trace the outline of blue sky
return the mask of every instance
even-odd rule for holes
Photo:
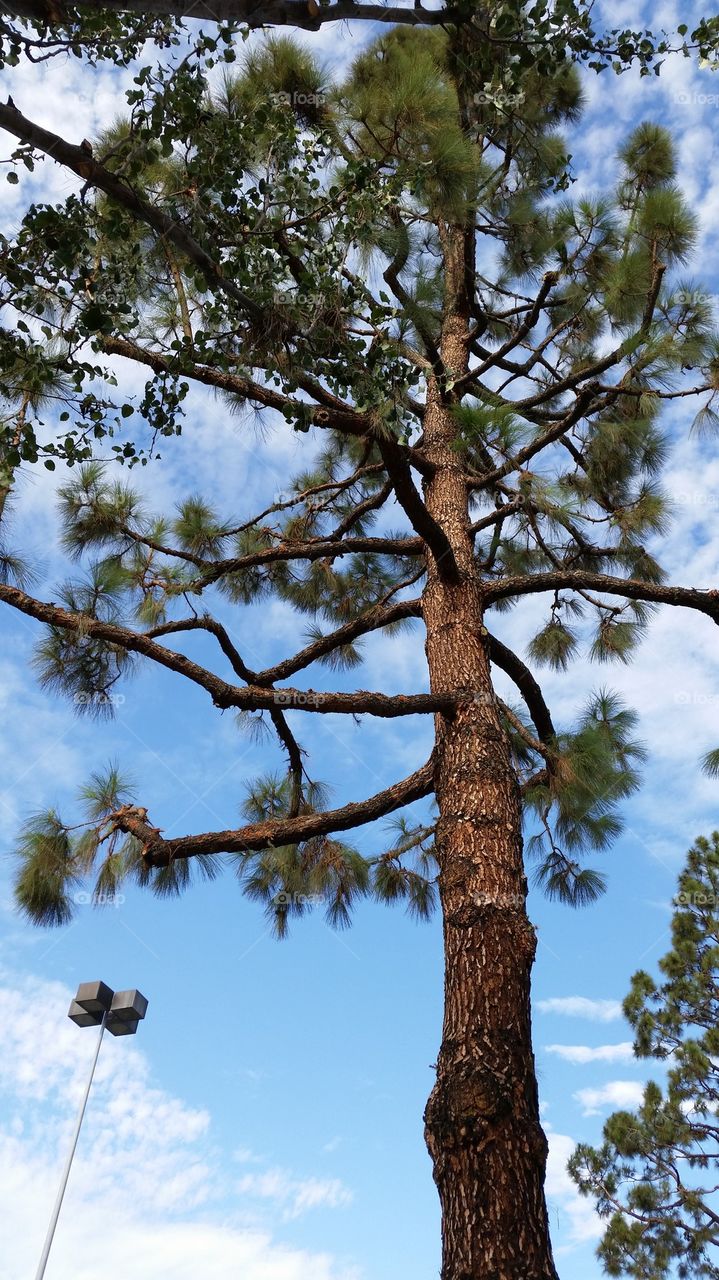
[[[0,1062],[0,1247],[9,1280],[32,1274],[41,1246],[73,1107],[92,1050],[92,1032],[79,1032],[64,1016],[76,983],[100,977],[114,986],[139,985],[151,1002],[136,1042],[110,1040],[103,1052],[100,1075],[48,1275],[55,1280],[136,1277],[140,1280],[215,1280],[240,1274],[247,1280],[432,1280],[439,1267],[439,1214],[422,1136],[422,1109],[432,1083],[441,1022],[441,941],[438,921],[418,926],[396,910],[361,903],[352,930],[335,934],[315,915],[296,923],[284,944],[271,939],[260,909],[243,898],[231,875],[169,903],[128,890],[124,901],[101,912],[81,903],[72,927],[52,933],[27,927],[12,909],[9,859],[0,862],[0,1023],[10,1039]],[[669,902],[684,851],[695,836],[719,826],[717,785],[699,775],[700,754],[717,744],[716,629],[706,618],[659,613],[633,667],[608,670],[577,663],[566,676],[542,678],[558,723],[569,725],[590,691],[607,682],[639,710],[650,757],[643,788],[625,808],[626,831],[603,862],[610,889],[598,904],[577,914],[532,895],[530,910],[540,941],[534,976],[535,1043],[544,1118],[552,1144],[547,1192],[561,1280],[596,1280],[597,1219],[573,1191],[563,1167],[575,1141],[597,1139],[607,1112],[636,1100],[647,1069],[634,1061],[619,1004],[637,967],[651,967],[668,945]],[[39,690],[27,668],[38,629],[5,610],[0,615],[0,850],[9,851],[20,821],[32,810],[54,804],[66,814],[89,771],[114,757],[136,778],[153,820],[170,834],[224,827],[236,821],[244,783],[282,757],[245,739],[201,694],[147,668],[125,685],[114,724],[79,721],[68,704]],[[719,266],[719,177],[715,176],[719,76],[677,59],[656,78],[586,74],[587,113],[570,140],[580,191],[612,182],[615,150],[635,123],[647,117],[667,123],[678,141],[681,185],[700,216],[701,245],[689,272],[716,292]],[[163,460],[130,476],[165,511],[191,490],[211,494],[224,515],[247,516],[282,492],[305,459],[306,439],[275,422],[264,439],[210,397],[193,393],[183,437],[167,444]],[[415,720],[393,724],[314,715],[303,729],[316,777],[333,784],[333,804],[372,792],[416,768],[429,752],[429,727]],[[673,527],[662,554],[674,583],[716,586],[719,444],[689,438],[686,405],[668,415],[675,444],[665,481],[675,504]],[[122,104],[122,87],[115,73],[88,74],[74,62],[13,72],[12,97],[28,115],[78,141],[108,122]],[[44,471],[22,476],[13,513],[13,542],[36,560],[46,599],[67,572],[56,549],[55,478]],[[417,691],[427,687],[421,634],[411,630],[390,641],[368,642],[365,668],[330,685]],[[234,637],[249,660],[294,651],[298,625],[286,609],[277,605],[233,618]],[[58,199],[74,185],[58,167],[46,164],[36,186],[3,189],[3,226],[13,225],[32,192]],[[522,652],[543,612],[533,599],[497,624],[501,634]],[[358,48],[358,36],[327,28],[315,44],[336,67]],[[654,6],[653,27],[690,19],[668,6]],[[363,831],[357,844],[377,849],[381,831]],[[617,22],[640,19],[621,4],[612,10]],[[137,391],[145,379],[132,373],[124,384]]]

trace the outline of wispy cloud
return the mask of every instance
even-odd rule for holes
[[[567,1163],[575,1147],[575,1140],[566,1134],[556,1133],[545,1125],[549,1146],[545,1187],[548,1205],[552,1218],[557,1224],[556,1238],[563,1243],[555,1252],[563,1254],[583,1243],[594,1240],[602,1233],[602,1225],[592,1202],[581,1196],[567,1171]]]
[[[245,1174],[237,1184],[237,1191],[243,1195],[247,1194],[271,1200],[281,1207],[284,1221],[297,1218],[309,1210],[317,1208],[344,1208],[352,1202],[352,1193],[339,1179],[295,1178],[284,1169],[273,1168],[262,1172]]]
[[[545,1046],[545,1051],[573,1064],[582,1064],[596,1062],[603,1062],[632,1061],[634,1057],[632,1041],[594,1046],[555,1044]]]
[[[582,996],[572,996],[547,998],[536,1002],[536,1008],[543,1013],[552,1013],[594,1021],[607,1022],[619,1019],[622,1015],[622,1007],[619,1001],[608,999],[593,999]]]
[[[245,1202],[228,1198],[226,1163],[213,1138],[210,1112],[192,1107],[154,1084],[147,1058],[135,1045],[109,1038],[101,1054],[94,1092],[53,1250],[53,1280],[78,1280],[78,1260],[82,1258],[82,1274],[115,1280],[191,1280],[226,1280],[230,1274],[253,1280],[360,1280],[354,1266],[339,1266],[330,1255],[281,1244],[255,1225],[262,1200],[270,1193],[281,1200],[286,1221],[318,1206],[334,1207],[348,1202],[352,1195],[340,1181],[293,1177],[292,1173],[272,1171],[247,1181]],[[0,1141],[0,1250],[3,1280],[26,1280],[37,1264],[75,1109],[86,1076],[92,1036],[80,1034],[64,1017],[71,994],[61,983],[0,974],[0,1017],[5,1039],[0,1062],[0,1105]],[[253,1160],[251,1151],[234,1153]]]
[[[582,1106],[584,1115],[599,1115],[603,1109],[612,1107],[625,1108],[634,1108],[640,1104],[643,1096],[644,1088],[642,1083],[634,1081],[616,1080],[595,1088],[590,1087],[579,1090],[573,1094],[573,1098]]]

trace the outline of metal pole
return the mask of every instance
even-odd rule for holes
[[[44,1275],[68,1180],[73,1161],[90,1092],[98,1059],[103,1036],[106,1024],[107,1014],[103,1013],[99,1036],[88,1081],[82,1101],[76,1124],[71,1147],[64,1169],[40,1261],[36,1275],[36,1280],[42,1280]]]

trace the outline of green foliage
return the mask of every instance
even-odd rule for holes
[[[647,193],[640,205],[637,218],[637,232],[652,246],[656,245],[656,250],[660,260],[670,263],[685,262],[694,244],[698,225],[696,216],[688,210],[679,187],[657,188]]]
[[[135,528],[142,517],[142,508],[137,494],[123,481],[109,481],[106,477],[106,468],[98,463],[90,463],[81,467],[77,477],[60,488],[59,492],[62,538],[64,549],[74,558],[79,558],[86,549],[116,544],[119,535],[127,528]]]
[[[264,905],[266,915],[277,937],[285,937],[293,918],[300,918],[313,908],[322,908],[328,924],[335,928],[349,927],[353,908],[360,899],[370,894],[383,903],[404,902],[411,917],[427,920],[436,903],[435,881],[436,869],[431,827],[412,826],[402,816],[389,825],[396,835],[391,848],[379,857],[367,858],[342,841],[324,836],[311,838],[297,845],[271,846],[260,851],[247,851],[232,856],[244,894]],[[288,817],[293,797],[292,775],[267,775],[250,784],[242,808],[243,817],[253,823]],[[320,784],[303,781],[300,814],[317,812],[327,805],[327,790]]]
[[[402,442],[417,492],[429,476],[419,465],[431,379],[455,421],[455,462],[465,475],[481,534],[474,549],[477,575],[488,583],[553,571],[625,574],[651,584],[663,579],[652,541],[665,531],[670,508],[658,482],[668,446],[658,420],[664,394],[679,387],[688,368],[716,388],[719,342],[705,291],[678,271],[695,244],[696,222],[677,192],[674,148],[667,131],[645,121],[622,143],[618,186],[593,197],[570,198],[570,144],[561,131],[578,119],[582,103],[573,57],[650,68],[659,50],[646,33],[621,30],[603,45],[582,5],[524,6],[512,0],[491,10],[491,32],[400,26],[379,32],[336,84],[303,43],[273,35],[238,56],[233,28],[191,40],[181,63],[137,66],[126,115],[94,142],[94,155],[133,194],[134,208],[91,188],[54,206],[34,204],[2,247],[7,299],[19,317],[15,331],[0,336],[0,493],[22,463],[62,457],[77,468],[60,493],[64,548],[84,569],[55,595],[86,620],[77,632],[50,626],[35,658],[41,681],[92,714],[109,715],[133,660],[123,646],[88,635],[91,618],[140,630],[209,627],[238,673],[244,664],[212,617],[271,598],[307,619],[306,648],[285,664],[290,676],[316,660],[339,670],[354,670],[363,658],[354,620],[423,587],[427,563],[420,555],[382,553],[398,488],[381,461],[387,443]],[[580,904],[601,892],[602,878],[579,860],[587,849],[606,849],[620,829],[615,807],[635,788],[640,757],[629,713],[602,696],[574,730],[540,742],[524,713],[506,712],[504,721],[539,855],[537,878],[550,894]],[[190,493],[173,513],[160,512],[91,456],[95,450],[131,464],[154,453],[158,439],[180,430],[186,391],[192,380],[213,385],[219,412],[240,415],[242,430],[270,392],[286,424],[309,439],[303,468],[265,512],[221,511],[201,493]],[[404,832],[398,845],[373,860],[329,839],[238,857],[244,885],[264,903],[279,931],[317,895],[333,923],[346,924],[352,903],[368,892],[425,916],[434,902],[434,871],[421,863],[429,846]],[[555,594],[549,618],[529,645],[530,660],[562,672],[582,650],[598,661],[629,661],[649,619],[643,603],[569,588]],[[324,798],[301,771],[283,718],[260,711],[239,717],[250,732],[277,731],[293,765],[290,775],[258,780],[247,799],[248,822],[320,810]],[[472,376],[439,358],[451,297],[448,243],[468,219],[477,232],[476,264],[462,276],[459,325],[471,347]],[[100,893],[112,892],[126,874],[162,893],[179,893],[191,875],[185,859],[153,872],[132,847],[113,848],[99,870]],[[140,396],[123,401],[104,360],[145,351],[152,375]],[[88,873],[99,854],[109,797],[70,850]],[[2,551],[0,575],[22,575],[19,558]],[[379,540],[368,552],[340,544],[373,535]],[[709,24],[696,36],[708,48],[719,30]],[[561,425],[573,395],[578,407],[571,429]],[[48,403],[62,411],[50,425],[39,417]],[[196,862],[199,874],[215,875],[219,861]],[[22,144],[11,163],[35,162]],[[714,423],[710,400],[699,426]],[[352,430],[331,427],[336,412]]]
[[[70,889],[81,880],[73,858],[69,832],[55,811],[33,815],[25,824],[19,834],[16,851],[20,866],[15,882],[15,895],[18,906],[33,923],[45,926],[65,925],[72,917],[73,911]]]
[[[154,869],[151,877],[150,886],[154,894],[159,897],[179,897],[196,879],[213,881],[221,872],[221,862],[216,856],[199,854],[191,859],[174,859],[165,866]]]
[[[704,755],[702,762],[702,766],[705,773],[710,777],[715,778],[719,777],[719,749],[713,749]]]
[[[226,76],[225,89],[228,104],[236,112],[254,114],[269,99],[295,114],[302,125],[311,128],[320,128],[331,121],[329,75],[320,65],[309,50],[287,36],[272,34],[261,47],[249,49],[241,78]]]
[[[395,835],[394,843],[386,853],[374,860],[372,882],[374,895],[379,901],[391,904],[404,900],[409,916],[419,920],[427,920],[432,914],[437,903],[436,884],[437,865],[433,841],[434,827],[412,826],[404,817],[399,817],[389,824]],[[412,863],[407,865],[406,859],[411,854]]]
[[[22,828],[14,851],[20,866],[15,882],[15,896],[18,907],[33,923],[47,926],[67,924],[72,918],[78,901],[88,901],[88,894],[73,893],[93,870],[102,845],[107,845],[96,879],[93,893],[96,901],[109,901],[108,894],[113,895],[130,862],[136,855],[134,842],[108,827],[110,814],[132,798],[132,786],[121,777],[116,765],[110,765],[106,773],[94,772],[80,792],[79,799],[87,820],[74,828],[67,827],[54,810],[33,815]]]
[[[49,625],[45,638],[37,646],[32,660],[42,687],[69,695],[77,712],[100,718],[114,715],[114,687],[120,677],[133,666],[133,655],[120,645],[99,640],[81,631],[72,631]],[[114,560],[105,560],[93,565],[86,580],[66,583],[59,592],[62,604],[70,611],[113,624],[120,619],[119,601],[125,585],[124,569]]]
[[[476,187],[479,169],[477,153],[461,127],[456,90],[446,74],[446,40],[443,33],[433,31],[419,32],[399,26],[385,33],[357,58],[342,94],[342,105],[355,129],[360,150],[394,165],[428,205],[434,215],[460,219]]]
[[[33,815],[23,826],[15,846],[15,856],[19,864],[14,887],[17,906],[34,924],[50,926],[66,925],[73,917],[77,906],[92,902],[95,906],[122,905],[124,887],[131,882],[150,888],[159,897],[177,896],[198,878],[212,880],[220,873],[222,860],[209,855],[200,855],[191,859],[174,859],[165,867],[150,867],[143,861],[141,844],[133,835],[125,833],[118,821],[127,810],[146,816],[145,811],[134,808],[134,785],[121,774],[116,763],[111,763],[104,772],[94,770],[78,793],[78,804],[83,820],[70,828],[53,810]],[[92,886],[89,892],[80,887],[88,882]]]
[[[362,650],[357,644],[349,643],[335,646],[317,660],[331,669],[339,671],[350,670],[361,666],[364,660]],[[318,627],[308,627],[306,633],[309,642],[315,642],[322,639],[325,633]]]
[[[591,656],[596,660],[602,662],[618,660],[626,664],[630,659],[643,628],[635,622],[621,621],[606,617],[600,620],[595,639],[591,647]]]
[[[622,824],[616,808],[640,785],[638,766],[646,756],[645,748],[635,739],[636,715],[615,695],[603,690],[589,701],[574,733],[559,735],[548,756],[546,776],[525,791],[526,819],[531,828],[537,823],[528,841],[528,850],[537,861],[534,880],[551,896],[576,907],[591,902],[604,891],[606,881],[602,875],[581,865],[580,857],[592,850],[605,851],[621,832]]]
[[[643,121],[620,148],[619,156],[627,175],[626,181],[625,200],[631,201],[637,191],[642,194],[658,186],[662,186],[672,181],[676,174],[676,160],[674,144],[668,130],[651,122]]]
[[[515,449],[522,443],[526,433],[526,425],[509,405],[498,404],[494,406],[472,406],[464,404],[455,407],[454,416],[459,428],[459,440],[463,446],[472,446],[477,439],[486,447],[494,447],[509,451]]]
[[[589,868],[581,868],[578,863],[568,858],[559,851],[552,851],[544,859],[535,874],[535,881],[542,889],[549,899],[554,899],[576,907],[589,905],[598,899],[606,890],[606,877]]]
[[[577,647],[577,639],[575,634],[557,618],[553,617],[547,624],[533,639],[528,646],[530,655],[539,664],[549,666],[556,670],[566,670],[567,666]]]
[[[607,1226],[597,1252],[608,1274],[661,1280],[665,1277],[716,1277],[719,1273],[717,1248],[715,1172],[719,1155],[719,867],[719,833],[709,839],[699,838],[690,850],[679,878],[672,922],[672,948],[659,962],[663,982],[642,971],[635,974],[623,1009],[635,1032],[634,1051],[639,1058],[654,1058],[669,1065],[664,1087],[650,1081],[637,1112],[616,1112],[605,1122],[602,1147],[577,1146],[568,1167],[582,1194],[592,1197]]]
[[[711,400],[699,410],[692,422],[691,431],[698,436],[711,439],[716,437],[719,430],[719,414],[712,406]]]
[[[227,533],[219,521],[215,513],[199,494],[185,500],[178,508],[178,517],[172,522],[171,531],[176,545],[204,559],[210,559],[221,552]]]
[[[118,764],[113,761],[104,773],[97,771],[93,772],[79,791],[79,798],[86,817],[89,822],[101,821],[111,812],[132,801],[134,797],[134,788],[132,782],[121,774]]]
[[[35,583],[37,576],[35,570],[25,561],[18,556],[0,546],[0,583],[16,586],[23,590],[27,590]]]

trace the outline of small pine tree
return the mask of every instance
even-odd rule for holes
[[[658,962],[664,980],[659,983],[643,970],[635,974],[623,1009],[635,1032],[634,1050],[637,1057],[667,1062],[666,1084],[648,1083],[639,1110],[615,1112],[606,1122],[602,1147],[580,1144],[570,1160],[570,1172],[582,1193],[595,1199],[599,1213],[609,1221],[597,1253],[610,1276],[628,1275],[641,1280],[719,1276],[719,1203],[717,1199],[717,1170],[719,1166],[719,832],[709,839],[699,838],[689,852],[674,901],[671,950]]]

